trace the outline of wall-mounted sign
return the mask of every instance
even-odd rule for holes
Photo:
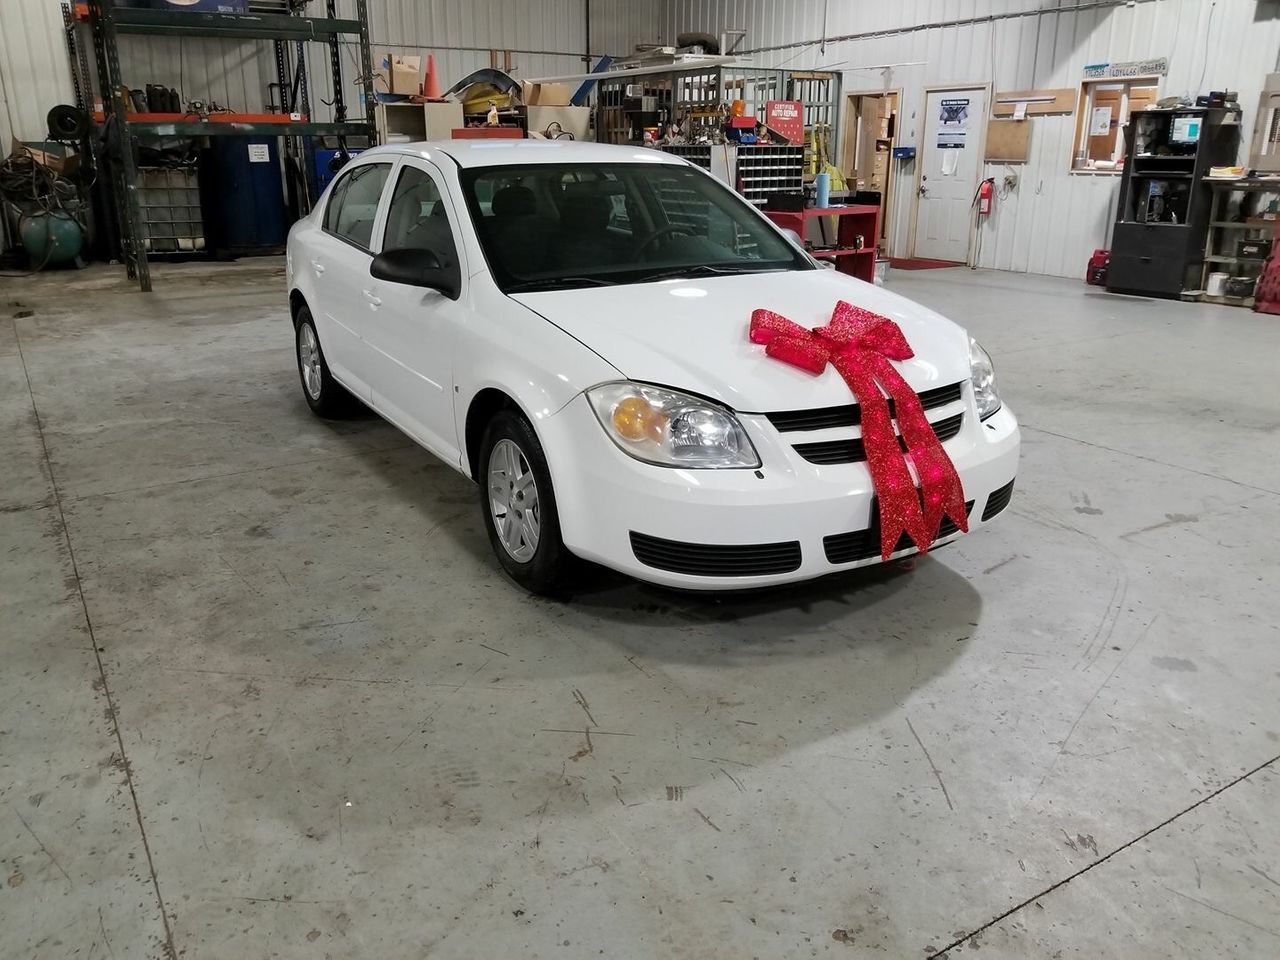
[[[770,100],[766,102],[765,124],[771,130],[787,138],[788,142],[794,145],[804,143],[804,133],[803,104],[799,101]]]
[[[1168,57],[1160,57],[1146,60],[1086,65],[1084,71],[1084,79],[1123,79],[1142,76],[1165,76],[1168,72]]]
[[[966,145],[968,126],[970,99],[942,99],[936,136],[936,146],[941,149],[964,149]]]

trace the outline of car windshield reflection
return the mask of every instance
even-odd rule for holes
[[[507,293],[647,282],[657,280],[813,268],[813,264],[737,195],[697,169],[675,164],[584,164],[507,165],[467,170],[460,175],[471,215],[494,280]]]

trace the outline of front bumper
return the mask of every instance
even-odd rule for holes
[[[793,436],[780,434],[764,415],[739,415],[762,460],[760,471],[663,468],[639,462],[618,449],[601,428],[583,395],[538,425],[552,474],[563,538],[572,553],[642,580],[683,589],[719,590],[746,589],[805,580],[852,568],[880,563],[877,536],[874,556],[836,564],[829,560],[823,538],[874,528],[874,491],[865,462],[821,465],[807,461],[792,448]],[[990,495],[1004,496],[1017,471],[1020,439],[1016,419],[1007,407],[979,423],[968,382],[956,407],[929,417],[933,421],[963,408],[963,429],[943,444],[961,478],[966,500],[973,503],[969,518],[970,532],[982,526]],[[749,555],[777,557],[783,545],[799,543],[799,560],[792,570],[746,575],[708,575],[674,571],[653,566],[653,552],[634,546],[632,534],[676,544],[772,548]],[[953,532],[934,541],[934,547],[961,535]],[[897,558],[918,552],[913,545],[892,555]]]

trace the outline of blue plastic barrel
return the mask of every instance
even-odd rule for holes
[[[278,143],[276,137],[214,137],[203,159],[202,188],[207,234],[211,247],[220,252],[238,254],[266,253],[284,246],[287,234],[286,215]]]

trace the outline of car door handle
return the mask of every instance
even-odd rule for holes
[[[363,290],[363,295],[370,304],[375,307],[380,306],[383,301],[370,290]]]
[[[317,274],[322,274],[325,270],[323,263],[317,259],[311,259],[311,265]]]

